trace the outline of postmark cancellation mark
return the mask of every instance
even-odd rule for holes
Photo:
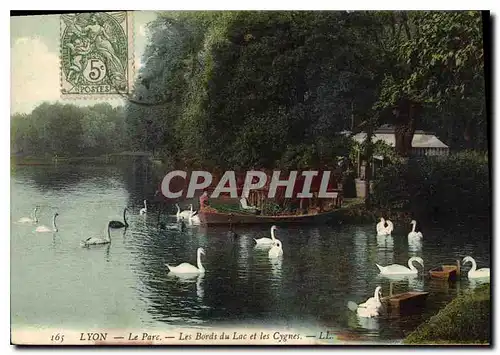
[[[96,96],[107,97],[119,94],[128,94],[131,86],[131,80],[133,76],[133,51],[130,13],[124,12],[100,12],[95,13],[65,14],[61,15],[60,47],[61,93],[63,98],[73,97]]]

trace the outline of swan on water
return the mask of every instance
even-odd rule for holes
[[[201,223],[201,221],[198,215],[195,215],[191,217],[190,216],[189,221],[190,225],[200,225]]]
[[[101,238],[103,237],[90,237],[85,240],[81,241],[80,245],[84,247],[92,245],[99,245],[112,243],[111,242],[110,227],[108,222],[107,233],[107,237]]]
[[[202,264],[201,259],[201,254],[205,254],[205,250],[201,247],[197,249],[197,267],[192,265],[188,263],[184,263],[180,264],[177,266],[172,266],[168,264],[166,264],[170,272],[170,273],[177,274],[200,274],[205,272],[205,269]]]
[[[390,220],[386,220],[382,217],[381,216],[380,221],[376,226],[377,234],[379,236],[383,236],[390,235],[392,232],[394,227],[392,222]],[[387,223],[387,227],[386,225]]]
[[[124,208],[123,213],[123,218],[124,222],[113,220],[109,222],[109,227],[112,228],[119,228],[128,227],[129,225],[126,219],[126,216],[127,208]]]
[[[276,229],[277,229],[277,226],[273,225],[271,228],[271,238],[264,237],[262,238],[256,239],[254,238],[256,245],[261,246],[269,246],[273,245],[276,239],[274,234]]]
[[[378,316],[382,307],[382,304],[380,300],[381,295],[381,286],[377,286],[374,293],[374,296],[369,298],[366,302],[358,305],[351,301],[348,302],[348,308],[352,310],[357,312],[358,316],[365,318],[369,318]]]
[[[190,222],[195,225],[199,225],[201,222],[200,217],[199,219],[198,211],[195,211],[194,213],[189,219]]]
[[[424,237],[420,231],[418,232],[415,231],[417,222],[414,220],[413,220],[409,223],[413,225],[412,229],[413,230],[409,232],[408,237],[409,238],[418,238],[420,239]]]
[[[268,254],[269,258],[277,258],[282,256],[283,255],[282,244],[280,240],[276,239],[275,238],[275,242],[271,249],[269,250]]]
[[[53,219],[52,223],[53,227],[51,228],[48,227],[44,225],[38,226],[35,231],[38,232],[57,232],[58,230],[56,224],[56,218],[59,214],[56,212],[53,217]]]
[[[140,215],[144,215],[147,214],[147,200],[145,200],[143,201],[144,205],[144,208],[140,209]]]
[[[190,206],[191,214],[189,218],[189,223],[192,225],[197,225],[201,224],[201,221],[198,214],[198,211],[193,211],[192,204]]]
[[[33,214],[29,217],[23,217],[18,220],[18,223],[27,223],[34,224],[38,223],[37,212],[39,207],[37,206],[34,207]]]
[[[462,264],[470,263],[468,262],[472,263],[472,266],[468,273],[468,278],[489,278],[490,276],[490,268],[486,268],[476,269],[477,267],[476,261],[470,256],[465,256],[462,262]]]
[[[176,216],[178,220],[179,219],[184,219],[188,220],[193,214],[192,205],[190,210],[185,210],[181,212],[180,208],[178,204],[176,204],[177,212]]]
[[[398,264],[394,264],[386,266],[382,266],[377,264],[376,265],[379,269],[381,274],[390,275],[399,275],[418,274],[418,270],[416,268],[413,264],[414,261],[418,263],[424,268],[424,263],[422,257],[411,257],[408,261],[409,268]]]

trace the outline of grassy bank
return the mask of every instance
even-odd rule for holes
[[[422,324],[405,338],[404,344],[420,345],[431,344],[489,344],[491,340],[490,327],[490,312],[491,308],[490,291],[490,284],[479,286],[475,291],[469,291],[460,295],[426,322]]]

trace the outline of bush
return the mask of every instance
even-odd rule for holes
[[[454,344],[473,343],[490,343],[491,310],[490,285],[488,284],[482,286],[474,291],[470,291],[459,296],[426,322],[422,324],[414,331],[408,335],[404,341],[405,344],[425,344],[448,343]]]
[[[443,218],[456,220],[468,217],[488,216],[490,209],[490,192],[488,160],[485,156],[478,153],[468,151],[444,157],[428,157],[420,159],[413,159],[406,162],[398,162],[383,169],[374,184],[373,203],[379,208],[409,211],[418,216],[437,220]]]

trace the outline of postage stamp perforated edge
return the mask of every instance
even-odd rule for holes
[[[136,71],[135,64],[135,46],[134,19],[132,11],[119,11],[126,14],[125,18],[126,22],[127,52],[127,88],[126,92],[120,93],[114,93],[102,94],[94,93],[90,94],[84,93],[75,93],[69,94],[63,92],[66,82],[63,65],[63,54],[62,37],[64,32],[65,26],[62,16],[59,14],[59,35],[58,39],[59,67],[59,78],[60,80],[59,95],[61,99],[66,101],[77,100],[116,100],[127,96],[130,92],[133,86]],[[95,12],[98,13],[110,13],[108,12]]]

